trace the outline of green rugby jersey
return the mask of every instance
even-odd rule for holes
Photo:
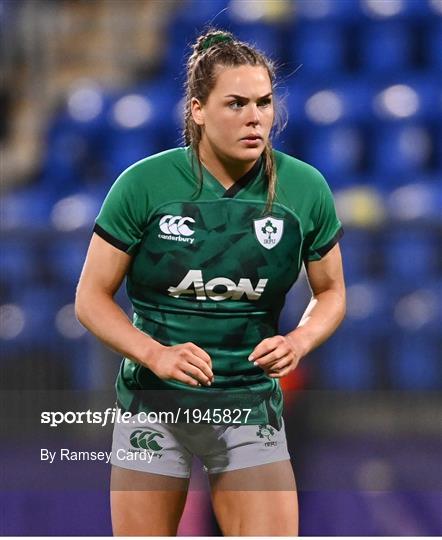
[[[213,386],[193,388],[178,382],[161,380],[150,370],[128,359],[123,360],[116,384],[118,401],[122,408],[134,412],[164,409],[171,405],[204,409],[211,407],[253,408],[246,423],[280,425],[282,397],[279,381],[266,376],[262,369],[248,361],[248,356],[259,342],[278,333],[278,319],[288,291],[297,278],[304,260],[318,261],[337,243],[342,233],[330,190],[321,174],[310,165],[274,150],[278,177],[276,196],[271,212],[266,212],[267,186],[262,159],[243,177],[227,190],[203,167],[203,184],[199,190],[198,167],[191,148],[172,149],[144,159],[128,168],[116,181],[107,195],[96,221],[94,231],[111,244],[133,256],[126,286],[134,311],[133,324],[164,345],[175,345],[191,341],[205,350],[212,357],[214,380]]]

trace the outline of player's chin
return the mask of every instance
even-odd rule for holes
[[[264,150],[265,146],[264,144],[259,144],[254,147],[246,148],[239,148],[237,154],[237,159],[243,161],[247,161],[256,160],[260,157]]]

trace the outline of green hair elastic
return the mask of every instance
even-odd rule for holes
[[[233,42],[234,40],[232,37],[226,34],[215,34],[217,35],[209,36],[202,41],[201,46],[199,50],[204,51],[216,44],[224,42]]]

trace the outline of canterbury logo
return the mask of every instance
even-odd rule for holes
[[[180,296],[193,297],[197,300],[207,300],[207,296],[210,300],[217,301],[221,301],[229,299],[234,300],[240,300],[245,294],[249,300],[258,301],[266,286],[268,279],[259,279],[255,288],[249,279],[245,278],[241,278],[237,284],[228,278],[222,277],[212,279],[206,283],[203,282],[202,270],[190,270],[179,284],[175,287],[168,287],[169,295],[175,298],[179,298]]]
[[[139,448],[147,450],[156,451],[162,450],[164,448],[154,439],[160,438],[164,438],[164,435],[158,432],[153,431],[149,430],[136,430],[131,434],[130,438],[130,442],[133,447],[138,449]]]
[[[165,215],[160,219],[159,226],[162,233],[158,234],[158,237],[164,240],[169,240],[193,244],[195,238],[189,238],[195,233],[188,224],[196,223],[194,219],[190,217],[175,216],[171,215]]]
[[[166,234],[189,236],[193,235],[194,231],[190,229],[187,223],[195,223],[194,219],[190,217],[174,216],[170,215],[166,215],[161,218],[159,225],[162,232]]]

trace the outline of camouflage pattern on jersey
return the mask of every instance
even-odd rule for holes
[[[98,217],[96,232],[134,256],[127,281],[127,292],[134,306],[134,325],[166,346],[191,341],[211,355],[215,380],[211,387],[192,388],[177,382],[160,380],[153,372],[128,359],[124,360],[117,382],[118,399],[121,406],[132,411],[187,407],[253,407],[248,423],[279,425],[282,407],[280,384],[248,361],[248,356],[259,342],[278,333],[278,321],[286,294],[299,275],[304,259],[317,260],[338,240],[340,228],[328,187],[316,171],[308,165],[278,152],[278,187],[277,198],[270,213],[265,211],[266,197],[266,181],[261,166],[247,184],[230,197],[215,178],[206,170],[202,189],[195,198],[197,183],[189,160],[190,149],[176,149],[142,161],[131,168],[119,178],[109,194]]]

